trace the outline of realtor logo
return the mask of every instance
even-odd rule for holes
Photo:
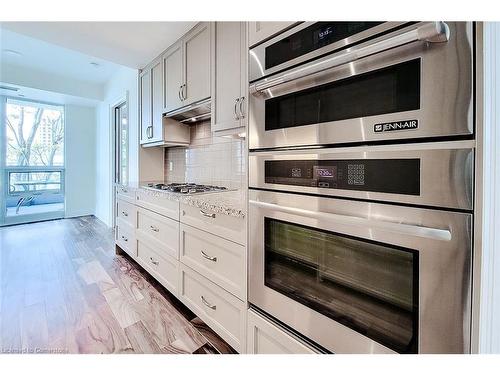
[[[408,120],[404,121],[400,121],[384,123],[376,124],[374,126],[374,132],[378,133],[381,132],[393,131],[406,130],[410,130],[417,129],[418,127],[418,120]]]

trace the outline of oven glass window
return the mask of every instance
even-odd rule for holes
[[[299,91],[266,100],[265,105],[265,130],[273,130],[327,122],[407,111],[420,109],[420,58],[389,67]]]
[[[334,233],[268,218],[265,218],[265,285],[294,300],[366,336],[399,353],[417,353],[418,289],[418,252],[345,236]]]
[[[328,45],[383,23],[381,22],[318,22],[276,42],[266,48],[265,68],[268,69]]]

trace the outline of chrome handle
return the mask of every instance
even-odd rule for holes
[[[179,86],[178,93],[178,97],[180,101],[184,101],[183,100],[181,96],[181,92],[182,86],[183,85]]]
[[[127,213],[124,211],[122,211],[122,215],[126,217],[128,217],[128,213]]]
[[[155,265],[158,265],[159,263],[160,262],[156,261],[151,257],[150,258],[151,262]]]
[[[123,188],[121,188],[121,190],[123,193],[127,193],[129,191],[127,189]]]
[[[128,242],[128,238],[126,238],[126,237],[122,235],[121,238],[126,242]]]
[[[201,300],[203,303],[204,304],[211,309],[216,310],[216,305],[213,305],[206,301],[204,297],[205,296],[201,296]]]
[[[209,213],[205,212],[202,210],[199,211],[201,215],[206,216],[204,217],[215,218],[216,216],[216,214],[214,213]]]
[[[449,28],[445,22],[426,22],[415,29],[402,33],[378,42],[357,48],[350,49],[346,52],[327,57],[294,69],[289,70],[281,75],[252,84],[248,90],[255,95],[267,89],[317,73],[342,65],[347,64],[368,56],[379,53],[416,41],[422,41],[432,43],[449,41]]]
[[[416,225],[391,222],[378,219],[365,218],[355,216],[313,211],[291,207],[282,206],[272,203],[250,200],[249,203],[254,206],[309,218],[324,220],[334,223],[349,225],[360,226],[366,228],[372,228],[408,235],[426,238],[434,240],[451,241],[451,234],[450,230],[433,228]]]
[[[150,138],[153,138],[153,134],[154,128],[153,130],[153,125],[150,126],[151,134]]]
[[[151,225],[150,228],[151,230],[155,232],[159,232],[159,228],[156,227]]]
[[[181,91],[183,98],[183,100],[186,100],[187,98],[187,88],[186,84],[183,84],[181,87]]]
[[[245,117],[243,110],[243,103],[245,99],[245,97],[241,97],[239,101],[239,115],[240,113],[239,117],[240,119],[244,119]]]
[[[202,250],[201,253],[204,258],[214,262],[217,262],[217,257],[210,256],[208,255]]]
[[[237,111],[237,106],[240,99],[241,98],[237,98],[235,101],[234,106],[234,114],[235,120],[239,120],[239,117]]]

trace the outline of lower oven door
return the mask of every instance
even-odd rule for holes
[[[249,301],[256,306],[327,349],[337,353],[468,353],[470,349],[470,306],[471,214],[415,208],[273,192],[250,190],[249,231]]]

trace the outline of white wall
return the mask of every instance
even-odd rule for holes
[[[65,167],[65,175],[66,217],[73,217],[85,215],[92,215],[95,211],[95,186],[96,178],[95,157],[96,127],[96,109],[92,107],[87,107],[72,105],[65,105],[65,146],[66,150]]]
[[[147,179],[163,179],[163,149],[156,148],[151,150],[143,150],[139,148],[139,126],[138,103],[138,71],[127,67],[120,67],[105,86],[103,102],[99,105],[98,112],[97,144],[96,155],[96,204],[95,215],[108,226],[112,226],[113,178],[113,165],[111,112],[112,106],[128,94],[129,138],[129,181],[135,182]]]
[[[482,168],[483,172],[482,187],[483,204],[482,211],[482,252],[476,256],[480,255],[481,266],[479,332],[479,353],[500,353],[500,236],[498,230],[500,226],[500,76],[500,23],[492,22],[485,22],[484,27],[484,88],[483,92],[484,100],[484,123],[481,136],[483,141],[482,158],[483,163]]]

